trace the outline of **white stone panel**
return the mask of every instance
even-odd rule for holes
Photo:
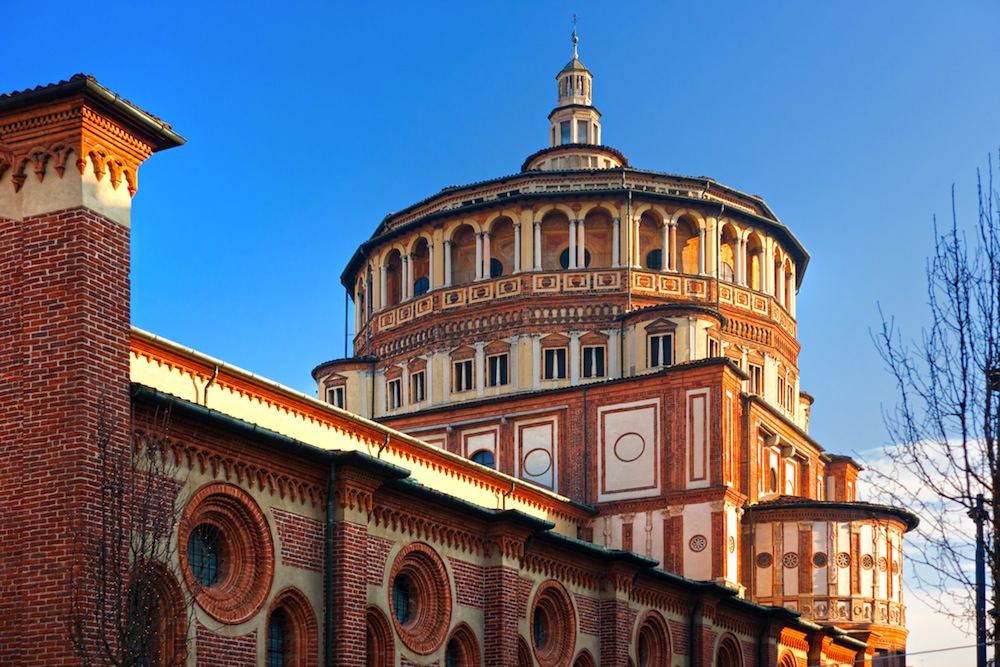
[[[686,391],[686,412],[687,488],[703,488],[709,486],[709,472],[710,450],[709,444],[710,428],[709,389]]]
[[[653,496],[660,494],[659,473],[660,462],[659,427],[659,400],[654,400],[620,404],[599,408],[598,415],[600,453],[598,460],[599,487],[597,500],[602,501]]]
[[[860,563],[854,563],[851,551],[850,536],[850,523],[843,522],[837,524],[837,554],[846,553],[851,556],[851,563],[850,567],[839,567],[837,571],[837,584],[836,595],[843,596],[850,595],[850,585],[851,569],[855,567],[860,567]]]
[[[555,483],[557,476],[557,459],[556,444],[558,440],[558,429],[556,417],[546,417],[515,422],[514,427],[516,452],[516,472],[519,477],[556,491]]]
[[[787,597],[793,597],[798,595],[798,578],[799,568],[797,564],[790,567],[785,564],[784,559],[793,556],[798,560],[798,525],[794,522],[784,522],[782,529],[783,534],[782,545],[782,554],[776,554],[776,567],[781,567],[782,573],[782,579],[783,595]]]
[[[719,545],[712,545],[712,511],[710,503],[687,504],[683,510],[683,520],[684,532],[682,545],[683,561],[683,576],[691,579],[704,581],[712,579],[712,553]],[[699,551],[692,550],[692,544],[697,542],[696,537],[704,538],[706,544],[705,548]]]
[[[725,509],[725,522],[726,556],[724,560],[725,566],[724,577],[728,580],[734,582],[740,582],[742,574],[739,568],[738,553],[739,537],[738,532],[739,522],[737,514],[737,507],[728,504]]]
[[[753,555],[754,561],[752,565],[754,573],[755,587],[759,597],[771,597],[773,593],[774,551],[772,523],[754,525],[754,546]],[[771,556],[771,565],[764,567],[759,567],[758,555],[767,554]]]
[[[822,567],[813,566],[813,594],[819,596],[828,595],[829,568],[835,563],[836,554],[828,553],[829,544],[828,523],[818,521],[813,523],[812,530],[812,554],[822,553],[826,555],[827,565]]]

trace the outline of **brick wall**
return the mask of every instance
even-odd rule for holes
[[[0,373],[5,385],[0,404],[0,470],[0,531],[4,595],[0,603],[0,644],[3,658],[22,664],[76,663],[67,632],[71,564],[94,526],[98,481],[95,440],[100,413],[112,428],[112,448],[125,448],[128,442],[129,230],[83,207],[26,218],[22,221],[0,220],[0,336],[4,342],[0,358]]]
[[[196,636],[196,656],[198,665],[255,665],[257,660],[257,635],[256,631],[237,637],[230,637],[216,634],[198,622]]]
[[[282,565],[296,567],[318,572],[322,571],[325,546],[325,523],[304,516],[275,508],[271,508],[278,531]]]
[[[451,557],[450,562],[454,576],[456,603],[482,610],[484,601],[485,575],[485,567],[457,559]]]

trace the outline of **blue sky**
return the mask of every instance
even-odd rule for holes
[[[886,437],[879,410],[896,399],[868,333],[878,325],[878,302],[914,337],[925,319],[923,265],[932,247],[931,216],[947,217],[954,183],[961,215],[974,213],[975,172],[999,146],[1000,5],[994,2],[686,3],[521,1],[446,3],[321,3],[287,0],[281,3],[138,3],[96,6],[84,3],[11,3],[4,8],[5,39],[0,91],[21,90],[83,72],[171,124],[189,143],[151,158],[142,169],[133,212],[133,324],[302,391],[314,392],[309,370],[323,360],[344,356],[345,302],[338,278],[352,252],[385,215],[449,186],[515,173],[526,156],[547,145],[547,115],[555,103],[555,75],[571,56],[572,13],[579,14],[580,58],[595,75],[594,101],[603,114],[603,138],[639,168],[706,177],[763,198],[813,255],[798,299],[802,388],[816,397],[811,434],[830,451],[853,454],[880,445]]]

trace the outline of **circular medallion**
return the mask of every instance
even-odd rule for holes
[[[794,552],[788,552],[783,555],[782,560],[782,564],[787,568],[794,568],[798,566],[798,554]]]
[[[706,549],[708,545],[708,542],[706,537],[702,535],[695,535],[690,539],[689,543],[689,547],[692,551],[696,552],[700,552]]]
[[[631,462],[637,460],[643,453],[645,449],[645,441],[639,433],[630,432],[619,437],[615,443],[614,448],[615,455],[621,462]]]
[[[826,554],[822,552],[818,552],[813,555],[812,560],[814,567],[826,567],[828,560]]]
[[[756,558],[756,562],[757,566],[762,568],[771,567],[773,560],[771,554],[767,553],[759,553]]]
[[[524,458],[523,464],[524,472],[533,477],[539,477],[550,471],[552,462],[551,455],[547,450],[541,448],[537,448],[528,452]]]

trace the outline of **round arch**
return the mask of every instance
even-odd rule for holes
[[[476,239],[477,231],[476,227],[466,221],[451,230],[449,238],[451,245],[450,249],[451,259],[451,285],[461,285],[473,282],[476,277]]]
[[[661,615],[654,610],[650,610],[641,617],[636,625],[635,640],[635,653],[638,667],[651,667],[663,665],[669,665],[672,655],[672,644],[668,625]]]
[[[475,634],[467,624],[461,623],[456,628],[448,640],[446,646],[444,664],[457,667],[478,667],[481,663],[480,649]]]
[[[732,634],[727,633],[720,638],[717,644],[715,652],[715,667],[743,667],[744,663],[741,649],[739,643]]]
[[[271,633],[274,628],[282,626],[283,639],[282,653],[284,660],[283,664],[315,664],[318,660],[318,627],[315,615],[307,599],[298,589],[291,587],[283,590],[276,595],[269,608],[267,616],[268,620],[266,625],[268,634],[266,643],[269,657],[273,646],[278,645]],[[280,618],[282,623],[274,623]]]
[[[378,607],[370,606],[366,612],[366,664],[370,667],[388,667],[394,664],[394,644],[391,627],[384,613]]]

